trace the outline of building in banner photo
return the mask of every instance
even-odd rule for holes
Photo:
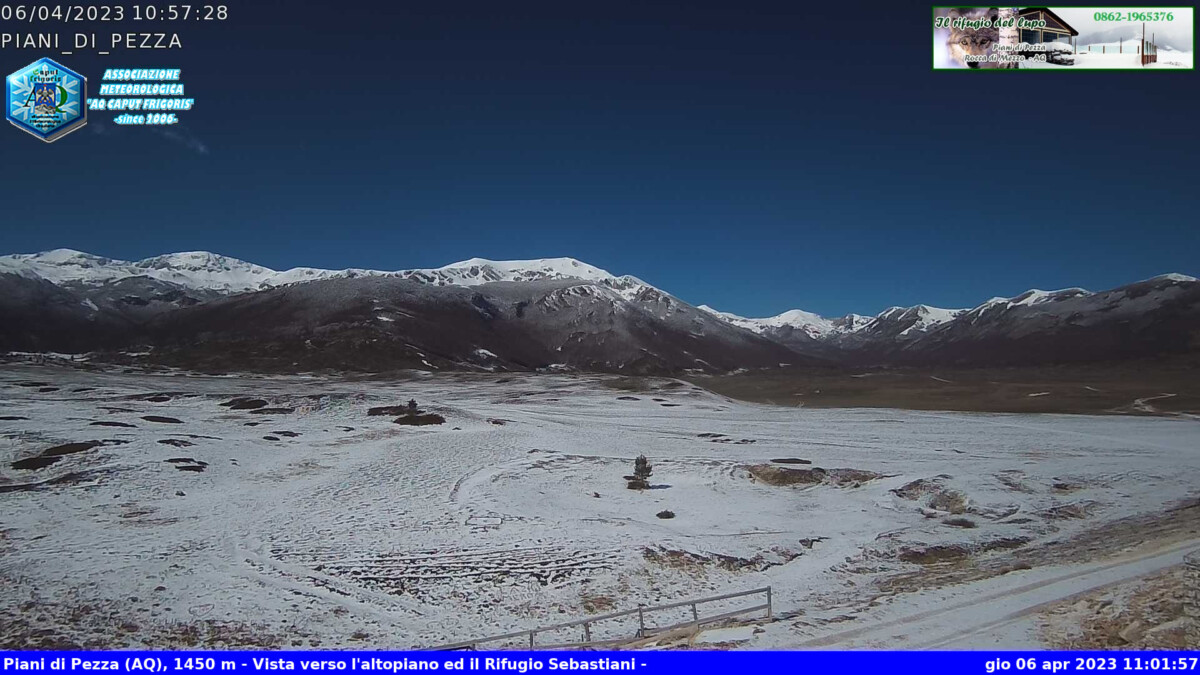
[[[1031,45],[1042,44],[1064,44],[1075,47],[1075,38],[1080,34],[1077,30],[1048,8],[1044,7],[1021,8],[1019,17],[1031,21],[1045,21],[1044,27],[1035,29],[1024,28],[1020,30],[1020,41]]]
[[[1019,41],[1024,44],[1032,47],[1021,53],[1028,58],[1043,55],[1049,63],[1060,65],[1074,65],[1074,55],[1077,49],[1076,42],[1079,32],[1049,8],[1043,7],[1021,8],[1019,18],[1041,27],[1035,28],[1021,28],[1019,32]]]

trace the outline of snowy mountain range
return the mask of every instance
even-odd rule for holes
[[[369,370],[403,367],[522,369],[556,367],[625,372],[721,371],[809,364],[968,364],[1124,358],[1196,348],[1200,313],[1200,281],[1174,273],[1098,294],[1075,288],[1048,292],[1035,289],[1012,298],[993,298],[971,309],[944,309],[923,305],[890,308],[873,317],[857,315],[829,318],[797,309],[769,318],[747,318],[687,303],[632,276],[618,276],[570,257],[505,262],[476,258],[438,268],[391,271],[301,268],[279,271],[210,252],[175,253],[131,262],[62,249],[42,253],[0,256],[0,349],[78,351],[149,345],[183,363],[203,352],[212,366],[234,368],[278,362],[297,367],[352,367]]]
[[[536,281],[570,279],[593,281],[627,292],[645,284],[634,277],[617,277],[603,270],[571,258],[561,258],[515,261],[493,261],[475,258],[439,268],[386,271],[359,269],[331,270],[303,267],[277,271],[238,259],[202,251],[168,254],[134,262],[111,259],[69,249],[58,249],[41,253],[0,256],[0,273],[8,272],[70,286],[96,286],[136,277],[144,277],[174,284],[186,289],[232,293],[262,290],[297,283],[330,279],[376,277],[409,279],[428,284],[470,286],[499,281]]]
[[[903,326],[894,336],[899,338],[915,337],[953,319],[967,310],[949,310],[923,305],[908,307],[890,307],[874,317],[852,314],[830,319],[802,310],[794,309],[769,318],[747,318],[716,310],[706,305],[699,307],[735,325],[766,335],[779,335],[795,330],[812,340],[825,340],[847,335],[881,330],[885,327]]]

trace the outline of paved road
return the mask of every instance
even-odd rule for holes
[[[934,593],[897,601],[891,617],[875,623],[818,637],[799,644],[797,648],[868,649],[1016,649],[1041,647],[1033,630],[1035,615],[1052,604],[1077,597],[1106,587],[1153,574],[1182,563],[1186,554],[1200,549],[1200,537],[1148,552],[1141,552],[1097,563],[1056,569],[1053,573],[1023,573],[1008,579],[992,580],[977,592],[963,592],[961,587],[950,602],[939,601]]]

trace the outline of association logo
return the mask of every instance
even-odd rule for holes
[[[48,58],[43,58],[8,76],[6,82],[6,119],[15,126],[47,142],[52,142],[86,125],[86,78],[58,63]]]

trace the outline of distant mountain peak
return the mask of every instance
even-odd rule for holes
[[[406,271],[401,273],[447,274],[464,281],[474,281],[484,283],[491,281],[531,280],[576,278],[587,280],[615,279],[616,277],[607,271],[573,258],[561,257],[539,259],[499,261],[480,258],[474,258],[432,269]]]
[[[134,267],[150,269],[168,269],[184,271],[202,271],[219,272],[237,270],[249,271],[256,274],[273,274],[275,270],[234,258],[205,251],[189,251],[162,255],[148,258],[132,263]]]
[[[68,248],[60,248],[38,253],[28,254],[20,254],[8,257],[18,259],[42,262],[48,264],[71,265],[77,265],[82,263],[91,264],[95,263],[104,264],[112,261],[108,258]]]
[[[139,264],[146,264],[154,262],[184,262],[202,264],[219,264],[231,262],[250,264],[234,258],[207,251],[185,251],[155,256],[138,261]]]
[[[571,257],[542,258],[538,259],[496,260],[477,257],[444,266],[437,269],[445,269],[475,266],[489,266],[508,269],[523,268],[532,268],[539,267],[549,269],[565,269],[569,268],[599,270],[593,266]]]
[[[1180,282],[1184,283],[1200,281],[1200,279],[1190,276],[1178,273],[1170,273],[1166,274],[1160,275],[1147,280],[1153,282],[1169,281],[1170,282]]]
[[[966,310],[958,309],[946,309],[923,304],[906,307],[902,306],[894,306],[886,309],[877,316],[881,317],[887,315],[892,316],[905,315],[945,320],[949,319]]]
[[[747,318],[726,312],[722,312],[706,305],[701,305],[697,307],[732,324],[760,334],[781,330],[799,330],[811,338],[816,339],[829,333],[836,328],[833,322],[814,313],[798,309],[789,310],[773,317],[761,318]]]

